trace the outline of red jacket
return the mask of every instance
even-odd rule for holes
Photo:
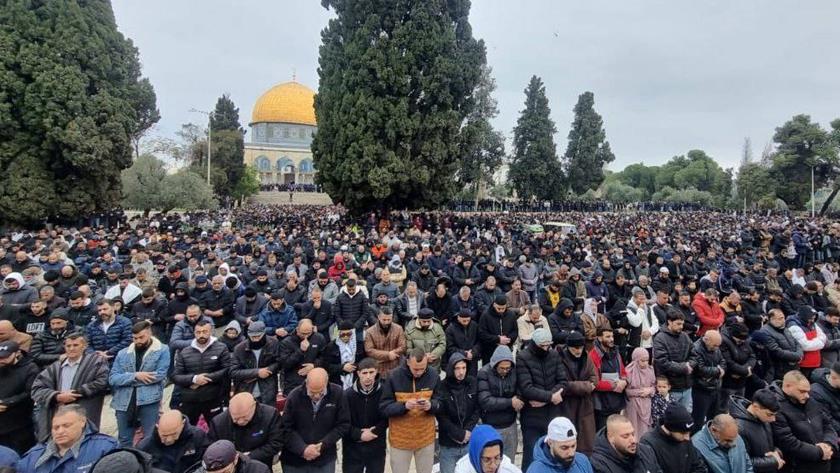
[[[723,325],[725,318],[723,311],[717,303],[710,303],[705,297],[703,293],[698,292],[695,296],[691,306],[695,311],[701,325],[696,336],[701,337],[709,330],[717,330]]]
[[[595,367],[596,374],[598,378],[598,382],[595,388],[596,391],[612,392],[612,383],[608,380],[603,380],[601,376],[602,355],[597,345],[596,347],[589,351],[589,355]],[[619,377],[626,380],[627,376],[624,363],[619,353],[617,353],[620,368],[619,371]],[[613,350],[617,350],[614,346]]]

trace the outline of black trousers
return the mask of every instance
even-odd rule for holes
[[[386,456],[386,452],[384,448],[379,451],[373,451],[370,449],[358,449],[349,444],[342,447],[342,473],[384,473]]]
[[[527,471],[528,467],[532,463],[533,450],[536,443],[540,437],[546,434],[547,429],[538,427],[527,427],[523,425],[521,426],[522,436],[522,472]]]
[[[182,401],[180,405],[181,412],[188,417],[190,424],[197,425],[199,418],[203,415],[206,422],[209,424],[214,416],[221,412],[222,409],[220,400],[214,398],[214,400],[203,402],[194,402]]]
[[[712,419],[718,412],[720,391],[716,390],[712,391],[698,388],[693,388],[692,393],[693,409],[692,416],[694,423],[692,433],[695,433],[702,428],[706,421]]]

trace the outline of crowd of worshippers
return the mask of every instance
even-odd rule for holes
[[[616,472],[838,472],[840,421],[840,224],[818,219],[763,218],[706,212],[564,214],[576,231],[531,233],[521,227],[536,217],[525,214],[395,213],[358,219],[329,209],[305,215],[293,207],[260,206],[228,213],[212,228],[181,217],[141,220],[119,228],[52,228],[0,236],[0,467],[27,473],[133,471],[264,473],[278,463],[286,473],[333,473],[339,456],[344,473],[383,473],[388,452],[392,473],[417,473]],[[115,418],[117,438],[98,432],[106,399]],[[254,224],[255,213],[279,220],[276,226]]]

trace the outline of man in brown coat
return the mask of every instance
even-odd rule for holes
[[[570,419],[578,428],[578,451],[588,456],[592,455],[596,431],[595,427],[594,406],[592,399],[592,394],[598,380],[593,362],[584,350],[585,338],[580,332],[574,331],[568,335],[566,348],[561,351],[561,360],[566,372],[568,384],[564,392],[564,398],[561,408],[562,415]]]
[[[378,316],[378,323],[372,326],[366,330],[364,343],[366,355],[377,361],[379,373],[382,378],[387,378],[388,373],[399,365],[402,356],[406,351],[406,341],[403,328],[397,324],[393,324],[393,315],[391,307],[385,306],[380,309]]]

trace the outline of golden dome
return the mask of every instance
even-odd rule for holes
[[[314,109],[314,98],[315,92],[302,84],[293,81],[276,85],[262,95],[255,104],[252,115],[252,123],[266,122],[273,123],[290,123],[316,126],[316,121]]]

